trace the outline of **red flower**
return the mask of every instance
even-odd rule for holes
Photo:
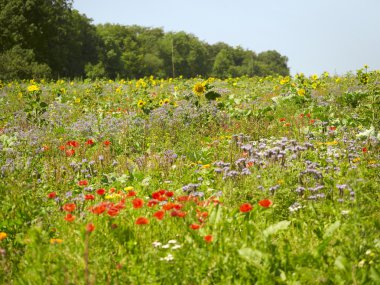
[[[85,196],[85,200],[94,200],[95,198],[95,196],[91,194],[86,194]]]
[[[284,118],[280,118],[280,120],[278,121],[283,122],[287,120]]]
[[[111,141],[107,140],[103,142],[104,146],[110,146],[111,145]]]
[[[105,189],[101,188],[102,189],[99,189],[95,192],[99,195],[104,195],[105,193]]]
[[[89,233],[94,231],[95,227],[93,223],[90,223],[86,225],[86,232],[90,232]]]
[[[99,215],[103,213],[106,209],[106,205],[102,203],[102,204],[95,206],[90,209],[92,213]]]
[[[148,207],[152,207],[158,204],[158,201],[153,199],[149,201],[147,205]]]
[[[136,192],[132,190],[130,190],[129,192],[128,190],[127,197],[131,197],[136,196]]]
[[[169,191],[165,193],[165,196],[169,197],[173,197],[174,195],[175,194],[171,191]]]
[[[311,114],[309,113],[305,115],[309,118],[311,118]]]
[[[198,230],[201,226],[197,224],[192,224],[191,223],[190,228],[194,230]]]
[[[314,118],[313,120],[312,118],[310,121],[310,124],[314,124],[315,122]]]
[[[60,145],[62,146],[59,146],[59,148],[61,151],[65,150],[66,147],[64,145]]]
[[[152,215],[159,220],[162,220],[163,219],[165,215],[165,211],[163,211],[161,210],[156,212]]]
[[[143,207],[144,203],[144,201],[143,200],[139,198],[134,198],[136,199],[132,200],[133,208],[137,209]]]
[[[240,208],[240,212],[249,212],[251,211],[253,207],[252,208],[251,204],[247,203],[245,203],[241,205]]]
[[[76,209],[76,205],[73,203],[70,203],[63,205],[63,207],[62,207],[64,211],[71,212],[72,212]]]
[[[48,194],[48,198],[52,199],[56,197],[57,196],[56,192],[52,192]]]
[[[74,221],[76,217],[73,215],[69,213],[64,217],[65,220],[69,222],[73,222]]]
[[[66,150],[65,154],[66,152],[66,156],[69,156],[67,157],[72,156],[75,154],[75,150],[73,149],[68,149],[70,150]]]
[[[149,224],[149,220],[147,218],[143,217],[139,217],[139,219],[138,217],[135,223],[137,225],[144,225]]]
[[[162,189],[161,189],[158,191],[160,195],[164,195],[166,192],[166,190]]]
[[[335,131],[336,130],[336,126],[331,126],[329,127],[330,131]]]
[[[87,145],[91,145],[90,146],[94,144],[94,141],[92,139],[88,139],[90,140],[87,140],[85,144]]]
[[[88,185],[88,181],[86,180],[80,180],[78,183],[79,186],[87,186]]]
[[[68,141],[67,144],[68,146],[77,147],[79,146],[79,142],[75,141]]]
[[[213,240],[213,239],[212,235],[206,235],[205,237],[204,235],[204,239],[207,243],[211,243]]]
[[[369,150],[365,147],[363,147],[362,150],[363,153],[365,153]]]
[[[115,216],[119,214],[119,209],[115,207],[113,207],[109,209],[107,213],[109,214],[107,215],[114,216]]]
[[[259,205],[265,208],[269,208],[273,203],[272,201],[268,199],[263,199],[265,200],[260,200],[258,203]]]
[[[152,194],[152,198],[155,199],[159,199],[161,195],[159,192],[155,192],[153,193]]]

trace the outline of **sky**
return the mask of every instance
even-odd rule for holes
[[[74,0],[73,7],[93,20],[93,24],[110,23],[126,25],[138,25],[146,27],[160,27],[166,32],[173,32],[183,31],[193,34],[201,40],[213,44],[219,42],[224,42],[234,47],[239,46],[259,53],[268,50],[275,50],[288,57],[288,64],[292,75],[302,72],[307,75],[320,74],[326,71],[333,75],[342,75],[348,72],[353,72],[367,64],[371,70],[380,70],[380,0],[229,0]]]

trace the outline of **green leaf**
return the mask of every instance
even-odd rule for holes
[[[262,262],[264,258],[264,254],[260,251],[258,250],[254,250],[250,248],[242,248],[238,250],[239,256],[248,262],[249,262],[257,266],[261,266],[261,262]]]
[[[339,228],[341,224],[340,221],[336,221],[336,222],[328,226],[328,228],[326,230],[324,235],[323,236],[324,240],[325,239],[332,236],[333,233]]]
[[[287,229],[291,223],[290,221],[284,220],[285,221],[281,221],[276,224],[270,226],[266,229],[263,232],[264,236],[267,237],[276,233],[279,231]]]
[[[205,94],[206,99],[210,100],[214,100],[219,97],[221,97],[221,94],[218,93],[214,91],[209,91],[206,93]]]

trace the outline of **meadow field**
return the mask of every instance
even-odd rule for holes
[[[380,72],[364,68],[344,76],[333,76],[326,73],[307,77],[301,74],[291,77],[265,77],[166,79],[148,77],[137,80],[69,80],[47,81],[41,80],[0,82],[0,284],[380,284]]]

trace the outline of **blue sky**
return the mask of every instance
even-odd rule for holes
[[[139,25],[149,27],[160,27],[167,31],[183,31],[193,34],[202,40],[211,44],[221,41],[233,46],[240,46],[246,49],[250,49],[258,53],[267,50],[276,50],[290,59],[288,63],[292,74],[303,72],[307,75],[318,74],[327,71],[332,74],[343,74],[360,68],[365,64],[369,65],[370,69],[380,69],[380,0],[235,0],[231,1],[223,0],[106,0],[74,0],[74,8],[92,18],[95,24],[102,23],[116,23],[126,25]]]

